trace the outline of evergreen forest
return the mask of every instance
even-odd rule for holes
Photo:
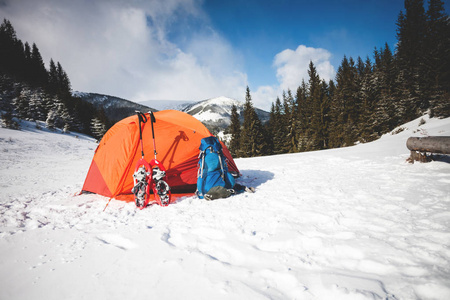
[[[19,125],[16,118],[29,121],[35,121],[38,129],[44,121],[46,127],[53,130],[60,129],[64,132],[74,131],[91,135],[100,139],[106,131],[109,122],[103,111],[98,111],[90,104],[72,95],[71,86],[69,77],[59,62],[55,63],[51,58],[47,71],[36,43],[30,46],[28,42],[23,43],[18,37],[10,21],[5,19],[0,27],[0,123],[5,127],[18,129]]]
[[[403,123],[413,120],[428,112],[431,117],[450,117],[450,20],[444,9],[444,3],[440,0],[429,0],[427,11],[422,0],[405,0],[405,11],[400,12],[397,21],[397,43],[395,49],[391,49],[387,43],[379,49],[375,48],[372,58],[368,56],[364,59],[360,57],[356,59],[344,56],[339,67],[334,81],[327,82],[320,78],[314,65],[310,61],[308,72],[309,78],[308,82],[303,81],[296,91],[287,90],[272,103],[269,123],[263,126],[254,112],[250,91],[247,86],[244,114],[244,123],[240,126],[236,108],[232,108],[230,131],[231,135],[230,150],[235,157],[246,157],[298,152],[343,147],[375,140]]]

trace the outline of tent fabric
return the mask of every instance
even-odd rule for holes
[[[141,150],[139,132],[139,124],[138,115],[133,115],[118,122],[109,129],[100,142],[96,150],[82,189],[83,192],[90,192],[118,199],[128,199],[119,195],[131,194],[135,165],[141,157]],[[174,110],[165,110],[154,113],[155,119],[154,128],[157,158],[166,168],[167,181],[173,193],[182,192],[194,192],[196,188],[199,148],[202,138],[212,136],[208,129],[198,120],[186,113]],[[141,124],[145,159],[149,161],[154,158],[153,140],[149,114],[147,114],[148,123]],[[226,156],[228,165],[230,171],[239,174],[237,167],[226,146],[222,143],[224,155]]]

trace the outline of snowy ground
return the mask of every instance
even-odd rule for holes
[[[426,124],[419,127],[419,119],[403,126],[404,130],[396,135],[387,135],[375,142],[341,149],[277,156],[235,160],[244,177],[239,182],[257,187],[256,194],[244,194],[209,202],[191,196],[167,207],[154,206],[138,211],[133,204],[113,200],[103,213],[108,199],[95,195],[73,196],[82,186],[96,146],[93,140],[80,136],[46,132],[29,127],[19,131],[0,129],[0,299],[293,299],[450,299],[450,163],[441,161],[409,164],[404,161],[410,154],[405,145],[410,135],[450,135],[450,119],[428,120],[425,116]]]

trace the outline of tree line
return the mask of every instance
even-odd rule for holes
[[[100,138],[106,130],[109,121],[102,111],[98,111],[91,105],[72,95],[69,77],[59,62],[55,62],[51,58],[47,71],[39,50],[35,42],[31,45],[27,42],[23,43],[17,36],[14,28],[9,20],[5,19],[0,26],[0,119],[4,126],[11,128],[18,128],[17,118],[22,120],[33,121],[39,126],[37,121],[43,121],[48,128],[53,129],[59,128],[65,131],[73,130]]]
[[[316,150],[348,146],[360,142],[368,142],[376,139],[400,125],[419,117],[428,111],[431,117],[450,117],[450,22],[441,0],[430,0],[425,12],[423,0],[405,0],[405,12],[400,11],[397,22],[397,45],[394,53],[387,43],[379,49],[375,48],[372,59],[353,58],[344,56],[336,74],[335,80],[326,81],[321,79],[314,64],[310,62],[308,70],[309,80],[303,81],[294,93],[290,90],[286,91],[272,103],[269,122],[263,127],[254,110],[249,89],[247,86],[244,114],[244,123],[240,125],[236,107],[232,108],[230,132],[232,137],[230,143],[230,151],[237,157],[246,157]]]

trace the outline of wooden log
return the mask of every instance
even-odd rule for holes
[[[445,154],[450,154],[450,136],[435,136],[431,137],[412,137],[408,138],[406,145],[409,150],[414,151],[425,152]]]
[[[426,152],[411,151],[410,156],[407,160],[407,162],[412,163],[414,163],[414,161],[418,161],[423,163],[428,162],[429,162],[433,159],[429,156],[428,156]]]

